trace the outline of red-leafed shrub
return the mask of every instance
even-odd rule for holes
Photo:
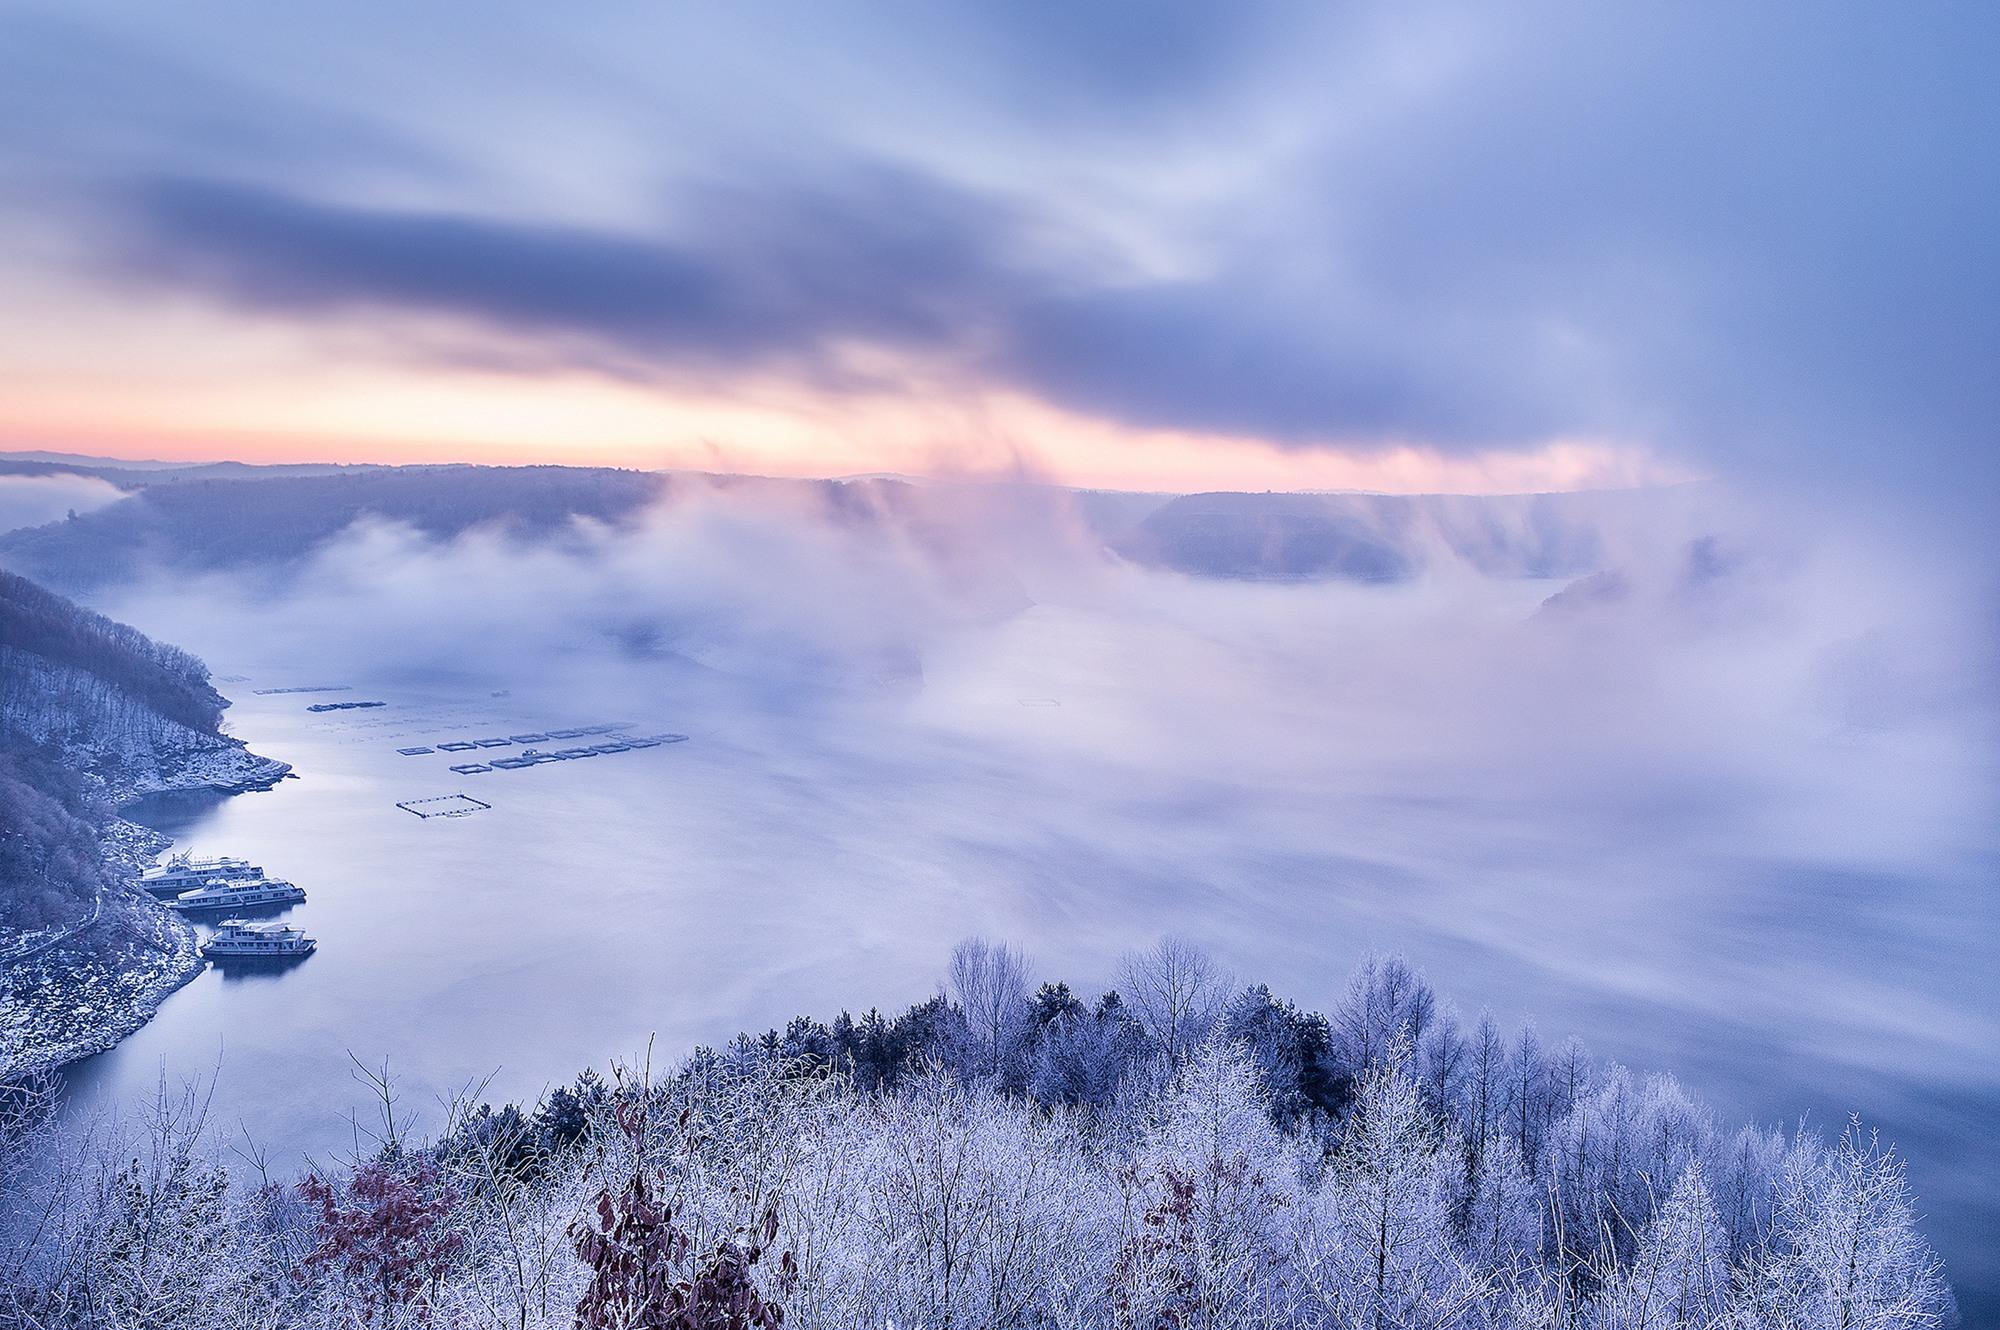
[[[576,1309],[577,1330],[778,1330],[785,1318],[783,1306],[760,1290],[751,1273],[775,1242],[779,1218],[773,1204],[754,1226],[741,1225],[707,1251],[698,1251],[687,1230],[676,1222],[672,1206],[659,1196],[644,1164],[639,1162],[615,1197],[607,1186],[596,1197],[594,1222],[579,1219],[570,1229],[579,1258],[593,1270],[590,1282]],[[622,1104],[617,1111],[620,1125],[637,1147],[645,1132],[643,1109]],[[789,1250],[781,1255],[776,1281],[779,1292],[789,1289],[797,1275],[798,1265]]]
[[[306,1263],[330,1271],[354,1291],[369,1322],[403,1313],[427,1320],[436,1288],[465,1240],[446,1225],[447,1216],[459,1198],[427,1164],[405,1172],[377,1162],[359,1167],[343,1191],[315,1175],[300,1184],[301,1193],[317,1210],[317,1241]]]

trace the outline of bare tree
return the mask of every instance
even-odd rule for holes
[[[1410,1050],[1420,1048],[1435,1016],[1436,1001],[1432,989],[1402,956],[1370,954],[1350,977],[1344,994],[1330,1018],[1333,1055],[1343,1071],[1357,1082],[1366,1078],[1398,1044]]]
[[[1168,935],[1147,950],[1126,955],[1120,970],[1120,993],[1132,1018],[1176,1067],[1181,1064],[1208,1033],[1221,1014],[1228,989],[1228,979],[1207,954],[1185,939]]]
[[[977,1073],[989,1077],[998,1076],[1024,1021],[1028,990],[1027,964],[1021,952],[1004,944],[989,944],[984,938],[972,937],[960,942],[952,952],[949,973],[950,994],[963,1013],[975,1051]]]

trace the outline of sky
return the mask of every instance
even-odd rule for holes
[[[1979,515],[1996,501],[1993,423],[2000,415],[2000,88],[1989,75],[2000,13],[1989,6],[927,4],[482,6],[36,3],[0,4],[0,445],[170,458],[551,461],[829,475],[871,472],[1023,474],[1122,488],[1532,491],[1704,477]]]

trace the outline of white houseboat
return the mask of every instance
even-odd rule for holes
[[[184,853],[172,857],[162,864],[144,870],[139,880],[140,886],[155,897],[172,898],[215,881],[239,881],[261,879],[265,874],[263,869],[246,861],[223,856],[193,857]]]
[[[260,958],[279,959],[305,956],[315,949],[316,941],[297,927],[276,923],[255,923],[230,919],[221,924],[216,934],[201,945],[203,957],[213,960]]]
[[[303,889],[287,881],[261,878],[253,880],[211,882],[199,889],[185,893],[167,903],[170,909],[185,912],[263,908],[300,903],[307,898]]]

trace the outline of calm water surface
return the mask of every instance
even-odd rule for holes
[[[404,1086],[404,1110],[436,1125],[436,1098],[490,1079],[489,1098],[524,1098],[656,1042],[664,1056],[809,1013],[908,1005],[934,990],[952,941],[974,930],[1019,941],[1045,976],[1099,983],[1124,951],[1170,930],[1201,939],[1239,973],[1313,1006],[1332,1003],[1353,960],[1375,946],[1404,950],[1470,1013],[1483,1004],[1645,1070],[1671,1069],[1729,1117],[1832,1126],[1859,1107],[1902,1145],[1972,1325],[1991,1314],[2000,1179],[1993,987],[1983,960],[1993,935],[1992,859],[1904,877],[1712,849],[1700,836],[1657,836],[1661,801],[1698,822],[1717,794],[1701,782],[1563,796],[1476,776],[1478,798],[1414,778],[1391,761],[1277,748],[1264,736],[1184,718],[1193,759],[1106,767],[1102,739],[1161,718],[1128,712],[1097,651],[1047,652],[1030,635],[1012,657],[929,661],[926,685],[820,697],[803,691],[725,699],[698,670],[586,696],[521,681],[368,685],[341,694],[256,696],[251,688],[321,681],[298,663],[230,686],[234,732],[302,773],[268,794],[157,802],[142,812],[189,849],[244,856],[307,888],[310,900],[287,915],[320,940],[317,954],[281,973],[204,972],[132,1039],[75,1071],[76,1102],[130,1101],[168,1076],[214,1075],[216,1123],[284,1161],[348,1149],[351,1111],[367,1107],[349,1058],[390,1065]],[[399,756],[397,747],[603,721],[689,733],[690,742],[510,772],[451,774],[477,754]],[[464,791],[493,805],[468,817],[418,819],[396,803]],[[368,697],[390,703],[380,710],[310,715],[310,701]]]

